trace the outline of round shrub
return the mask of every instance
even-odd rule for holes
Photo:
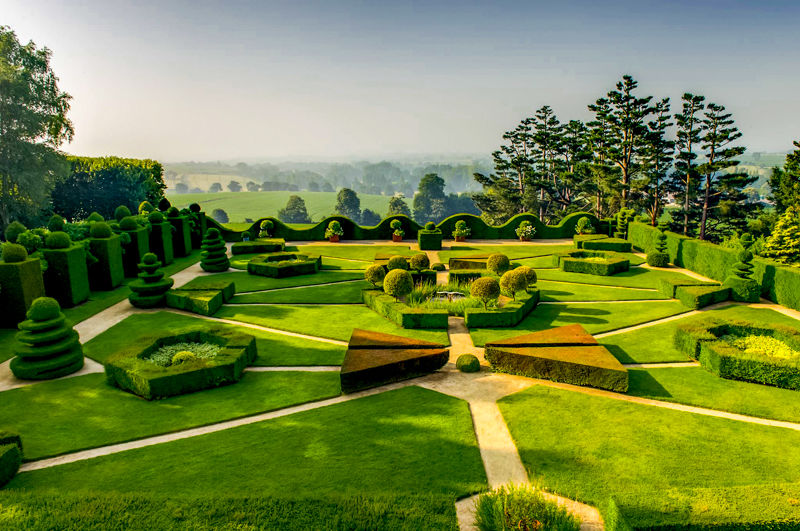
[[[18,235],[26,231],[27,229],[23,224],[18,221],[13,221],[7,226],[4,234],[7,241],[11,243],[16,243]]]
[[[164,212],[170,209],[171,208],[171,204],[169,200],[165,197],[158,202],[158,210]]]
[[[52,232],[46,236],[45,245],[48,249],[60,249],[69,248],[72,242],[68,234],[64,232]]]
[[[112,233],[111,228],[108,223],[102,221],[93,223],[90,229],[90,234],[92,238],[107,238],[111,237]]]
[[[98,222],[105,221],[102,215],[101,215],[97,212],[93,212],[87,217],[86,221],[89,222]]]
[[[142,201],[138,207],[138,211],[140,215],[142,214],[151,212],[155,210],[151,203],[148,201]]]
[[[446,266],[442,263],[438,262],[433,264],[432,263],[431,269],[435,271],[446,271]]]
[[[116,208],[114,212],[114,218],[119,222],[126,217],[131,216],[131,211],[127,206],[121,205]]]
[[[400,297],[410,294],[413,288],[413,281],[410,273],[403,269],[395,269],[390,271],[384,278],[383,283],[384,292],[394,297],[396,301]]]
[[[198,359],[196,354],[190,351],[178,351],[173,357],[171,361],[172,365],[180,364],[186,361],[192,361]]]
[[[48,297],[39,297],[33,301],[26,315],[28,319],[39,322],[51,320],[59,317],[61,312],[59,303],[55,299]]]
[[[390,223],[390,228],[393,230],[397,230],[402,229],[402,222],[398,219],[393,219]]]
[[[649,266],[656,267],[667,267],[669,264],[669,260],[670,258],[668,253],[655,251],[647,254],[646,261]]]
[[[515,270],[510,270],[504,273],[500,279],[499,284],[502,290],[510,295],[514,301],[516,292],[525,290],[528,284],[527,279],[524,273],[514,269]]]
[[[409,261],[411,269],[418,271],[424,270],[429,268],[430,262],[427,254],[423,253],[413,255]]]
[[[179,209],[173,206],[171,206],[166,212],[167,217],[173,217],[171,218],[179,217],[180,213]]]
[[[199,213],[201,210],[201,206],[197,203],[193,203],[189,205],[189,210],[194,213]]]
[[[470,235],[471,231],[467,224],[465,220],[460,220],[455,223],[455,229],[452,233],[452,237],[465,237]]]
[[[47,229],[51,232],[57,232],[65,230],[65,223],[64,219],[60,216],[55,213],[48,221]]]
[[[142,258],[142,263],[148,265],[153,265],[157,263],[158,262],[158,258],[156,254],[152,253],[146,253]]]
[[[537,281],[537,276],[536,271],[532,268],[528,266],[520,266],[514,270],[517,271],[521,274],[525,276],[526,281],[527,285],[535,284]]]
[[[260,231],[258,235],[261,238],[269,238],[274,225],[272,221],[268,219],[266,219],[260,222]]]
[[[497,275],[501,275],[510,269],[510,264],[509,258],[505,255],[500,253],[496,253],[489,256],[487,260],[487,269]]]
[[[588,234],[592,234],[595,232],[590,219],[584,216],[580,218],[576,224],[575,228],[576,234],[581,235]]]
[[[495,278],[489,277],[484,277],[474,280],[470,289],[470,295],[483,303],[485,310],[490,301],[498,299],[501,291],[499,283]]]
[[[403,256],[397,255],[390,258],[387,263],[387,269],[390,271],[398,269],[407,270],[409,266],[408,265],[408,260]]]
[[[477,357],[471,354],[462,354],[457,358],[456,365],[457,369],[462,372],[469,373],[480,372],[480,363]]]
[[[129,231],[133,231],[139,229],[139,224],[134,216],[126,216],[119,221],[119,226],[121,230]]]
[[[384,267],[378,264],[374,264],[365,269],[365,280],[369,282],[376,287],[385,279],[386,273]]]
[[[17,235],[16,242],[24,247],[29,254],[35,252],[41,248],[44,244],[42,237],[38,232],[29,230]]]
[[[436,226],[434,222],[430,221],[426,223],[424,227],[426,231],[432,231],[436,230]]]
[[[153,224],[158,224],[163,222],[164,221],[164,217],[162,213],[158,211],[152,211],[148,216],[148,221]]]
[[[16,263],[25,261],[28,257],[27,249],[21,245],[14,243],[7,242],[2,244],[2,255],[0,256],[5,263]]]

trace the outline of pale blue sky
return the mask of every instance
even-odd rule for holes
[[[642,94],[678,99],[685,90],[700,93],[732,110],[750,150],[787,150],[800,135],[800,2],[779,1],[747,2],[709,0],[681,1],[438,2],[300,1],[274,2],[153,2],[0,0],[0,24],[10,25],[22,39],[50,47],[62,88],[72,93],[76,138],[67,150],[86,155],[112,154],[157,158],[165,161],[252,158],[303,159],[379,158],[387,155],[429,153],[488,154],[500,144],[502,134],[543,104],[550,104],[562,119],[590,117],[585,106],[609,90],[624,72],[638,78]]]

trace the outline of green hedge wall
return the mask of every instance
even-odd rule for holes
[[[43,256],[49,265],[44,275],[45,291],[47,295],[56,299],[62,307],[71,307],[85,301],[89,298],[90,290],[85,250],[82,245],[74,245],[68,248],[60,249],[42,249]]]
[[[175,217],[167,217],[167,222],[171,225],[173,230],[172,237],[173,253],[175,257],[184,257],[191,253],[192,247],[191,226],[188,217],[182,215]]]
[[[474,258],[464,257],[460,258],[449,258],[449,271],[464,270],[487,270],[487,261],[488,257],[484,258],[472,257]]]
[[[152,223],[149,235],[149,244],[150,252],[155,253],[163,266],[171,264],[174,260],[174,251],[172,241],[172,227],[169,222],[165,221],[161,223]]]
[[[515,301],[509,301],[501,308],[492,309],[474,308],[466,308],[464,312],[465,316],[465,323],[468,328],[479,327],[487,328],[502,327],[513,327],[520,323],[538,304],[540,297],[540,293],[538,289],[529,287],[530,293],[518,293]]]
[[[626,240],[615,238],[603,238],[601,239],[595,239],[583,241],[582,248],[588,250],[599,250],[619,252],[632,252],[632,243]]]
[[[149,237],[147,229],[144,226],[132,231],[121,231],[129,235],[131,241],[127,244],[123,244],[123,264],[125,276],[135,278],[139,272],[138,264],[142,262],[144,255],[150,252],[149,247]]]
[[[552,257],[552,262],[555,267],[560,267],[563,271],[604,276],[610,276],[623,271],[628,271],[630,266],[628,259],[609,251],[573,250],[554,254]],[[605,260],[600,261],[588,260],[590,258],[602,258]]]
[[[121,236],[113,235],[108,238],[90,238],[90,252],[99,260],[89,266],[89,276],[90,286],[92,290],[112,290],[121,284],[125,276],[122,251]]]
[[[583,249],[585,242],[590,241],[608,239],[608,236],[605,234],[590,234],[578,235],[576,234],[573,238],[573,242],[578,249]]]
[[[679,287],[686,286],[719,286],[718,283],[704,281],[686,278],[681,280],[671,279],[659,279],[658,288],[658,292],[662,295],[669,298],[677,298],[676,291]]]
[[[693,309],[699,309],[717,303],[726,301],[730,299],[730,288],[719,286],[696,286],[681,286],[676,288],[676,297],[683,305]]]
[[[234,243],[231,247],[231,251],[232,255],[280,252],[284,251],[285,247],[285,240],[276,238],[272,238],[268,239],[262,239],[238,242]]]
[[[166,297],[166,306],[202,315],[212,316],[222,307],[224,300],[222,291],[216,290],[191,290],[175,289],[167,292]]]
[[[452,270],[448,271],[448,282],[453,281],[464,283],[470,282],[481,277],[490,275],[489,271],[484,269],[481,270],[469,269],[463,270]]]
[[[394,298],[378,290],[364,290],[361,295],[366,306],[400,326],[409,329],[446,329],[448,325],[448,311],[441,309],[433,309],[411,308],[402,302],[395,302]]]
[[[16,328],[18,323],[25,320],[27,311],[34,299],[45,296],[45,291],[40,260],[32,257],[23,262],[11,263],[0,261],[0,309],[0,327]]]

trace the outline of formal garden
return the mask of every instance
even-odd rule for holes
[[[7,226],[0,262],[0,299],[4,313],[0,341],[0,527],[85,528],[135,527],[340,529],[496,529],[531,518],[543,529],[640,529],[665,528],[788,529],[800,524],[800,270],[753,257],[746,244],[737,252],[630,220],[626,213],[602,221],[587,213],[572,214],[552,227],[525,213],[492,227],[473,215],[459,215],[422,226],[402,215],[368,228],[336,216],[308,229],[293,229],[270,217],[241,232],[217,224],[196,206],[179,211],[165,200],[154,206],[145,201],[135,213],[121,206],[111,220],[95,214],[72,224],[54,215],[44,227]]]

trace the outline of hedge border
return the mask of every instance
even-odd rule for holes
[[[480,308],[466,308],[464,312],[465,325],[469,328],[486,328],[513,327],[517,325],[535,309],[539,302],[540,298],[540,293],[537,288],[531,287],[528,292],[524,292],[518,293],[516,301],[509,301],[501,308],[486,309]]]
[[[443,309],[433,309],[411,308],[403,302],[396,302],[393,297],[378,290],[368,289],[362,291],[362,299],[365,305],[380,315],[394,322],[403,328],[410,329],[448,329],[448,312]]]

